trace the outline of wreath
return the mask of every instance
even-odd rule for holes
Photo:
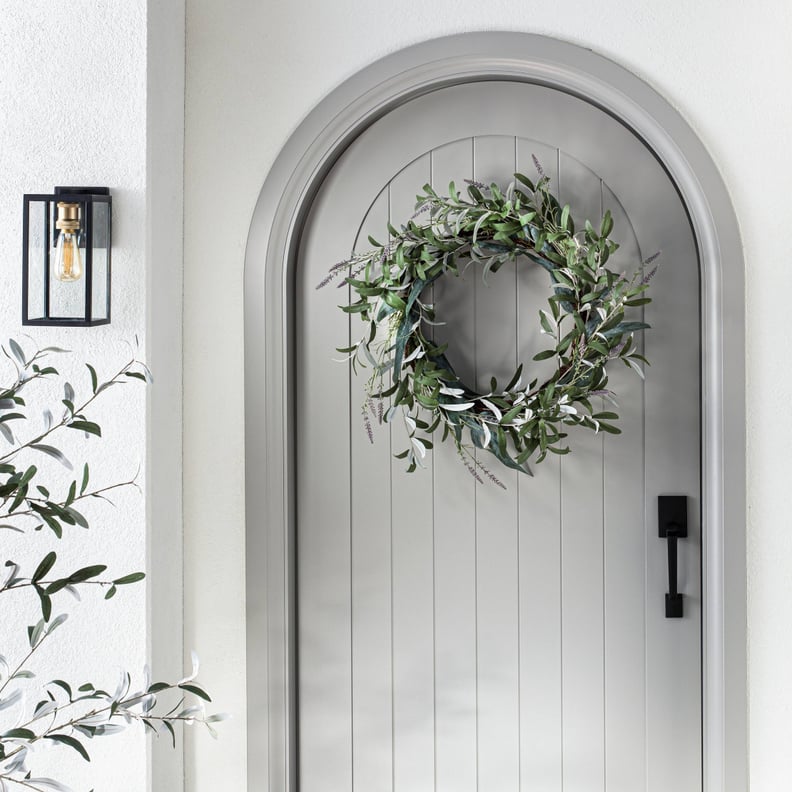
[[[439,195],[428,183],[417,197],[416,214],[399,230],[388,224],[389,240],[385,245],[369,237],[372,248],[334,265],[317,289],[340,277],[358,298],[341,309],[359,316],[367,328],[360,340],[341,350],[354,367],[371,365],[362,417],[369,439],[373,442],[371,419],[390,422],[401,412],[410,445],[395,457],[406,460],[408,473],[422,466],[433,437],[442,429],[442,440],[452,440],[466,468],[481,482],[483,475],[502,487],[502,483],[480,460],[474,449],[489,451],[505,466],[531,475],[529,460],[539,463],[550,453],[568,454],[566,427],[575,426],[618,435],[617,412],[597,410],[592,403],[598,396],[617,404],[608,386],[607,364],[617,358],[643,378],[641,363],[648,363],[634,345],[634,333],[649,327],[645,322],[625,320],[625,310],[651,302],[645,293],[656,268],[645,274],[641,265],[631,277],[611,271],[605,265],[618,246],[609,238],[614,222],[607,211],[596,229],[588,220],[584,230],[576,232],[568,205],[561,207],[537,161],[538,183],[518,173],[506,190],[467,179],[466,197],[451,182],[448,196]],[[542,331],[551,344],[532,358],[536,361],[555,358],[556,368],[548,379],[524,381],[522,363],[504,389],[493,379],[488,393],[480,393],[459,379],[446,355],[446,345],[435,344],[428,329],[436,322],[434,306],[426,300],[430,285],[446,274],[458,275],[472,263],[481,267],[484,280],[507,262],[519,259],[548,271],[551,292],[547,309],[538,312]],[[658,254],[642,263],[647,266]]]

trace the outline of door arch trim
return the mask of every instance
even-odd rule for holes
[[[296,792],[296,729],[294,553],[295,518],[292,433],[292,284],[299,239],[310,205],[326,174],[347,146],[371,124],[404,102],[438,88],[468,82],[497,79],[535,83],[568,92],[602,108],[638,135],[666,168],[690,216],[701,261],[702,508],[703,792],[744,792],[747,785],[745,471],[744,264],[736,216],[725,185],[708,151],[680,114],[648,84],[618,64],[577,45],[534,34],[491,32],[455,35],[418,44],[385,57],[345,81],[310,112],[284,146],[268,174],[253,213],[245,257],[245,415],[248,733],[248,789]]]

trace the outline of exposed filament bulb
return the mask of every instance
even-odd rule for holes
[[[54,274],[57,279],[64,282],[73,282],[78,280],[82,277],[83,269],[78,237],[80,228],[79,213],[79,204],[60,202],[57,205],[58,211],[55,226],[58,231],[57,242],[54,259]]]

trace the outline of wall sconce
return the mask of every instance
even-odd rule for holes
[[[22,325],[71,326],[86,327],[110,323],[111,291],[111,215],[112,203],[109,189],[104,187],[55,187],[54,194],[24,194],[23,240]]]

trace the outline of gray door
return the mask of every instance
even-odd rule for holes
[[[296,288],[298,703],[299,776],[301,792],[517,792],[671,792],[701,791],[701,692],[699,478],[699,312],[697,251],[682,203],[658,161],[627,128],[583,100],[537,85],[491,81],[444,88],[404,104],[358,136],[332,169],[315,199],[301,242]],[[329,266],[383,233],[387,220],[397,225],[412,215],[415,196],[426,181],[443,192],[451,179],[508,182],[514,170],[533,174],[532,154],[540,160],[562,202],[570,202],[578,222],[612,210],[620,250],[608,266],[630,270],[658,249],[663,251],[646,316],[645,352],[651,363],[644,382],[622,366],[611,371],[623,432],[619,437],[571,433],[572,454],[536,465],[534,479],[493,467],[507,489],[477,483],[459,463],[452,446],[440,444],[427,459],[427,469],[408,476],[391,452],[404,448],[401,422],[376,428],[371,446],[361,416],[364,383],[333,352],[361,329],[337,309],[347,291],[315,290]],[[483,388],[492,375],[508,381],[516,366],[544,347],[536,317],[549,292],[544,271],[521,262],[490,277],[486,287],[472,267],[460,282],[448,277],[436,285],[435,301],[456,370]],[[689,495],[690,537],[680,543],[680,588],[685,594],[685,618],[665,619],[666,543],[657,537],[657,494]]]

